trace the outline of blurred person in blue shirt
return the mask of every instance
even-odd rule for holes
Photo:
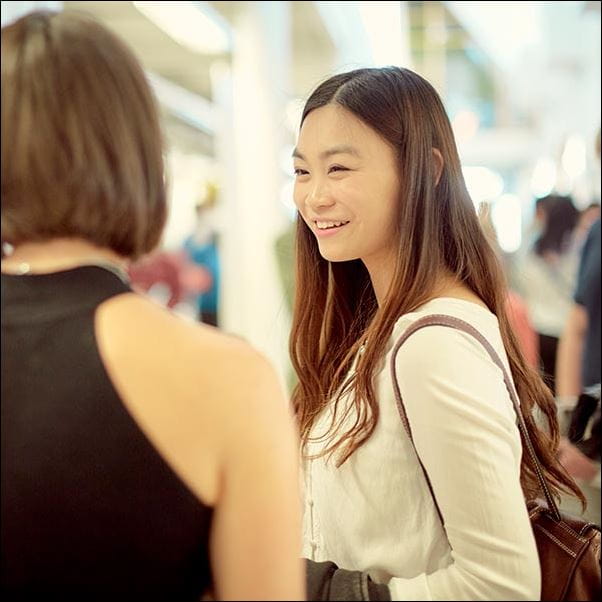
[[[217,327],[219,323],[218,317],[220,274],[220,266],[217,236],[206,214],[213,205],[213,195],[206,202],[197,204],[196,209],[197,223],[195,231],[184,241],[184,251],[192,262],[204,268],[211,277],[211,285],[197,296],[198,319],[204,323]]]

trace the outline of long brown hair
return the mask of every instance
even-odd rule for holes
[[[375,69],[361,69],[333,76],[316,89],[305,104],[301,124],[312,110],[335,102],[366,123],[397,150],[400,187],[397,228],[398,243],[395,273],[385,302],[378,308],[367,270],[360,260],[332,264],[321,257],[315,237],[300,217],[297,222],[297,252],[296,295],[290,343],[292,362],[300,380],[292,396],[304,445],[308,442],[315,418],[332,401],[335,418],[330,431],[333,436],[321,455],[337,453],[339,466],[372,435],[378,420],[379,410],[373,384],[395,322],[401,315],[411,312],[435,296],[441,275],[447,272],[474,292],[498,318],[501,334],[532,441],[554,494],[558,495],[561,490],[576,495],[585,503],[581,491],[555,458],[560,436],[554,399],[536,371],[527,366],[506,315],[506,284],[498,259],[483,232],[463,178],[451,126],[436,90],[425,80],[411,70],[391,67]],[[527,501],[542,494],[527,453],[522,455],[521,482]],[[443,170],[437,183],[432,148],[438,149],[443,157]],[[354,409],[355,421],[342,433],[337,430]],[[533,417],[538,409],[544,417],[545,429],[538,428]],[[340,412],[339,401],[349,392],[353,402]],[[355,356],[359,358],[353,376],[347,377]],[[365,339],[370,341],[363,354],[357,354]]]
[[[13,244],[62,237],[84,238],[102,247],[109,247],[122,256],[135,258],[153,249],[160,240],[167,213],[162,143],[157,106],[142,68],[130,48],[106,28],[85,15],[67,11],[58,13],[42,11],[28,14],[2,30],[2,108],[1,112],[2,134],[2,241]]]

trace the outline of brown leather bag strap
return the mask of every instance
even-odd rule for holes
[[[429,326],[443,326],[463,331],[472,336],[480,342],[486,350],[491,358],[502,372],[505,384],[513,404],[517,417],[519,429],[539,482],[546,499],[549,509],[557,520],[561,519],[560,513],[546,482],[541,465],[534,449],[523,415],[515,388],[502,361],[487,339],[475,328],[470,324],[458,318],[443,314],[432,314],[418,320],[409,326],[394,346],[391,359],[391,374],[397,405],[403,425],[411,441],[423,471],[442,523],[443,519],[427,473],[415,447],[408,419],[404,408],[396,373],[396,359],[398,351],[405,341],[416,331]]]

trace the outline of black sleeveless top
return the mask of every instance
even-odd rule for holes
[[[87,266],[51,274],[16,276],[2,274],[1,401],[1,570],[2,591],[9,599],[134,601],[139,600],[198,600],[211,581],[208,554],[208,541],[212,510],[201,503],[168,466],[127,411],[110,380],[99,355],[94,330],[94,312],[103,301],[131,290],[116,275],[101,267]]]

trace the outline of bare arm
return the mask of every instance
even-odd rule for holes
[[[559,343],[557,355],[556,384],[557,396],[561,398],[576,398],[580,395],[582,387],[581,377],[582,355],[588,320],[586,309],[581,305],[574,303],[568,318],[566,326]]]
[[[108,370],[127,408],[160,453],[200,500],[214,508],[210,546],[210,552],[214,584],[212,597],[224,600],[304,600],[304,566],[301,559],[300,492],[298,473],[298,440],[290,410],[275,374],[268,362],[244,343],[200,326],[193,326],[136,295],[123,295],[104,304],[97,317],[97,330],[101,352]]]
[[[304,581],[304,565],[301,559],[300,495],[298,473],[297,438],[292,419],[280,387],[272,370],[263,359],[254,356],[252,361],[240,366],[232,376],[235,383],[228,430],[225,441],[227,445],[215,513],[211,546],[216,598],[225,600],[305,600]]]

